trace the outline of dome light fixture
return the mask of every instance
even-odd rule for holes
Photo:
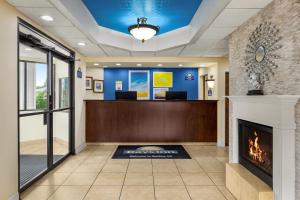
[[[131,35],[135,38],[142,41],[143,44],[145,41],[150,39],[156,35],[159,31],[159,27],[158,26],[150,25],[152,24],[147,24],[147,18],[143,17],[141,18],[137,18],[137,24],[132,25],[128,27],[128,30]]]

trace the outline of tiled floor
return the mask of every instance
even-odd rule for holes
[[[90,146],[78,155],[70,157],[60,166],[22,194],[20,199],[29,200],[43,200],[45,199],[56,200],[140,200],[231,200],[235,199],[225,187],[225,163],[228,159],[228,153],[227,149],[212,146],[194,145],[185,145],[186,149],[193,159],[188,160],[132,160],[124,159],[112,160],[111,157],[116,147],[111,145],[103,146]]]

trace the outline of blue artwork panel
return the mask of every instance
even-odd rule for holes
[[[150,88],[149,71],[138,71],[132,70],[134,71],[129,71],[129,91],[137,91],[137,98],[142,100],[146,100],[150,99]]]
[[[161,27],[159,35],[179,28],[189,25],[192,19],[200,5],[203,0],[83,0],[83,2],[86,6],[96,21],[99,25],[111,29],[128,34],[128,27],[131,25],[136,24],[137,18],[144,17],[148,18],[148,23]]]

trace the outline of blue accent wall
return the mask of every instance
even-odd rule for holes
[[[188,95],[188,100],[198,100],[198,69],[196,68],[139,68],[104,68],[104,100],[115,100],[115,81],[122,81],[123,85],[123,91],[128,91],[129,87],[129,79],[128,75],[130,70],[150,70],[150,93],[151,101],[153,98],[153,72],[173,72],[173,88],[169,88],[169,91],[187,91]],[[195,80],[185,80],[185,76],[189,73],[193,74]]]
[[[128,34],[128,27],[131,25],[136,24],[137,18],[142,17],[148,18],[148,23],[155,25],[160,27],[159,35],[188,25],[195,14],[202,1],[203,0],[83,0],[83,2],[90,12],[98,24],[98,25]]]

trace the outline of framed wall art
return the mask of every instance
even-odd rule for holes
[[[86,90],[92,90],[93,86],[93,77],[91,77],[87,76],[86,79]]]
[[[94,80],[93,89],[94,93],[103,93],[104,91],[104,81],[102,80]]]

